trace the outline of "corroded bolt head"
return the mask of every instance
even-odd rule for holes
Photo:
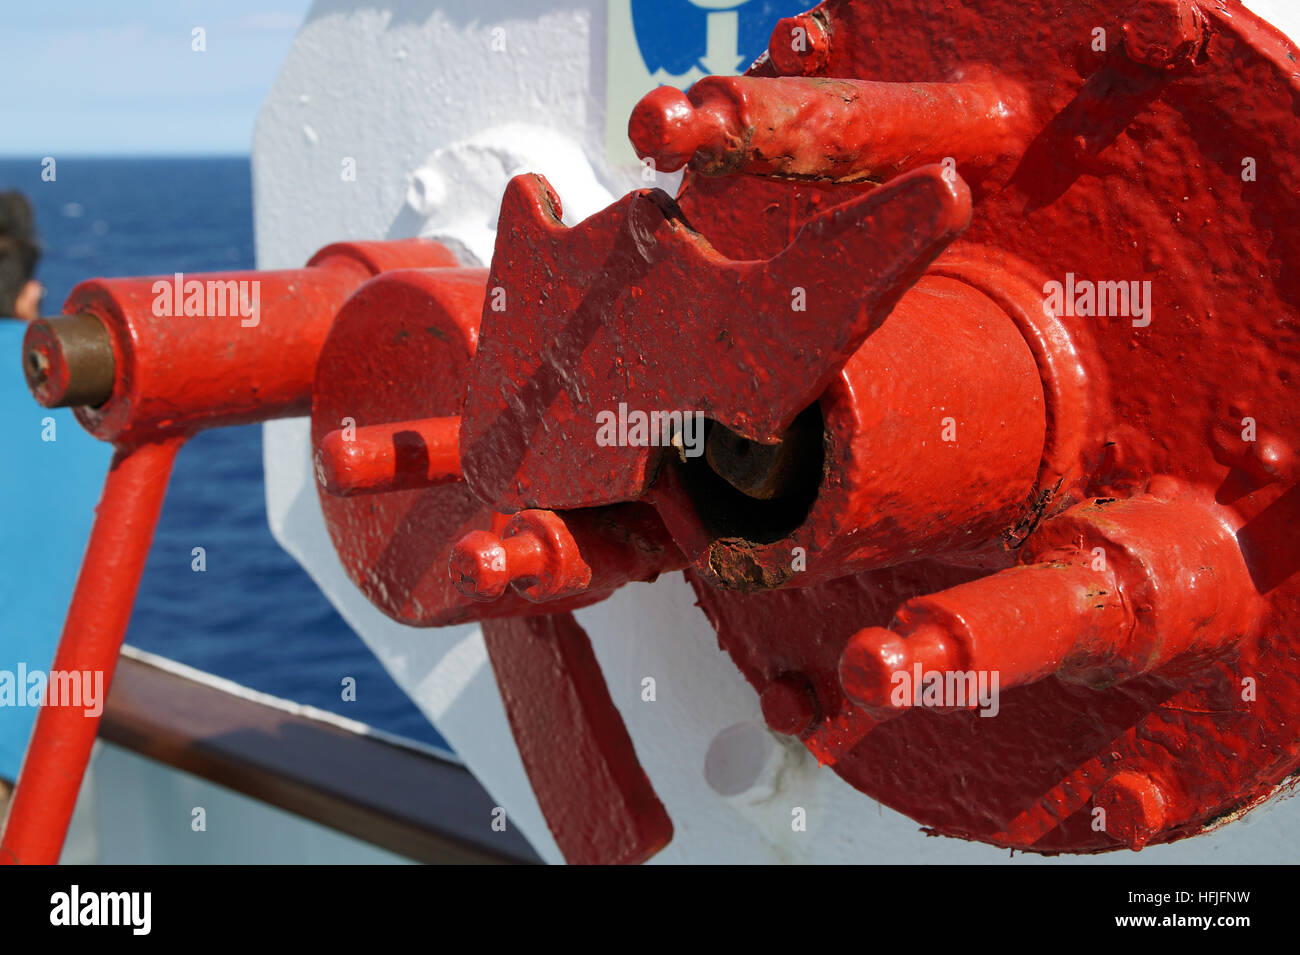
[[[803,675],[795,673],[788,673],[777,677],[764,688],[760,696],[760,702],[765,721],[773,731],[792,736],[802,736],[814,727],[818,720],[818,705],[812,686]]]
[[[507,550],[499,537],[487,531],[477,530],[468,533],[453,546],[449,562],[449,572],[454,585],[459,592],[476,600],[491,601],[500,598],[513,579]]]
[[[1126,16],[1122,29],[1125,50],[1129,58],[1135,62],[1157,69],[1171,69],[1193,66],[1204,47],[1207,37],[1206,19],[1195,0],[1140,0]]]
[[[1094,795],[1093,804],[1105,810],[1105,832],[1134,850],[1139,850],[1164,828],[1166,799],[1158,783],[1145,773],[1126,770],[1114,774]]]
[[[774,29],[769,42],[769,60],[778,73],[785,76],[805,76],[815,74],[827,64],[830,51],[830,36],[823,22],[809,12],[797,16],[781,19]]]

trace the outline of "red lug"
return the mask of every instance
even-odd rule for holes
[[[459,417],[451,416],[366,426],[360,429],[340,428],[325,435],[314,457],[319,484],[332,494],[343,496],[353,494],[430,487],[462,480],[458,447]]]

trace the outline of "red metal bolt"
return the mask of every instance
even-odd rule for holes
[[[1125,51],[1132,61],[1157,69],[1170,69],[1194,65],[1206,42],[1207,32],[1205,17],[1194,0],[1139,0],[1126,17],[1122,27]]]
[[[830,36],[824,23],[809,12],[793,17],[780,19],[774,29],[769,42],[769,60],[778,73],[787,76],[811,75],[822,69],[828,61],[830,49]]]
[[[471,531],[453,547],[450,560],[450,569],[453,581],[460,592],[476,600],[491,601],[499,598],[511,582],[540,573],[544,560],[544,552],[540,541],[531,535],[520,535],[503,540],[488,531]]]
[[[1260,427],[1254,441],[1245,440],[1234,425],[1222,420],[1212,429],[1211,442],[1216,460],[1243,471],[1261,486],[1277,482],[1294,483],[1300,475],[1300,461],[1293,446],[1279,436]],[[1242,417],[1234,412],[1233,419],[1237,420]]]
[[[562,518],[550,511],[529,510],[518,513],[507,525],[500,537],[486,531],[471,531],[453,546],[449,562],[449,572],[456,590],[473,599],[486,602],[498,599],[510,584],[529,601],[540,602],[583,592],[591,581],[591,571]]]
[[[1105,811],[1105,832],[1134,850],[1139,850],[1164,827],[1166,800],[1160,785],[1145,773],[1124,770],[1114,774],[1094,795],[1093,805]]]
[[[812,687],[806,677],[794,672],[779,676],[768,684],[761,693],[760,702],[765,721],[773,731],[792,736],[803,736],[817,724],[819,715],[817,700]]]
[[[839,669],[841,684],[847,696],[860,706],[873,710],[903,710],[912,705],[911,698],[895,702],[891,699],[900,683],[896,677],[901,673],[911,676],[916,665],[920,665],[922,673],[953,669],[955,653],[952,638],[940,626],[922,625],[905,637],[880,627],[866,628],[851,637],[841,656]]]
[[[652,158],[658,171],[672,172],[684,167],[700,146],[723,135],[723,125],[720,118],[707,111],[698,111],[682,91],[670,86],[660,86],[643,97],[631,113],[628,129],[629,137],[639,157]]]

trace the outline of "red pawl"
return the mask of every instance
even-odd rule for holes
[[[961,181],[936,167],[916,171],[807,222],[784,251],[764,260],[729,261],[688,225],[670,198],[659,190],[633,193],[571,229],[561,223],[559,200],[542,177],[521,175],[511,182],[504,197],[478,352],[470,376],[460,439],[464,476],[477,495],[498,510],[589,507],[639,498],[654,478],[666,445],[624,446],[599,439],[600,414],[675,412],[702,414],[743,436],[766,444],[777,441],[933,259],[969,221],[969,193]]]

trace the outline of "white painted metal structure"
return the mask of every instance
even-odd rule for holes
[[[258,119],[253,156],[259,268],[295,268],[328,241],[429,235],[450,243],[469,264],[489,262],[500,196],[509,176],[527,171],[544,173],[556,187],[571,224],[642,183],[639,166],[619,164],[610,136],[638,95],[654,85],[629,42],[631,0],[316,0]],[[680,573],[650,585],[630,585],[599,606],[578,612],[645,768],[672,817],[677,832],[658,862],[861,862],[1174,863],[1290,861],[1287,847],[1300,843],[1300,814],[1294,801],[1276,801],[1215,833],[1138,853],[1047,859],[949,839],[925,837],[913,822],[852,789],[798,746],[765,730],[755,693],[724,654]],[[547,861],[562,861],[524,775],[476,626],[421,631],[396,624],[371,606],[347,578],[325,531],[310,463],[308,422],[300,419],[268,423],[264,431],[269,521],[278,540],[303,566]],[[1293,0],[1254,0],[1248,5],[1295,37],[1300,34],[1300,10]],[[640,689],[645,676],[656,678],[657,701],[642,702]],[[806,809],[807,832],[791,831],[793,808]],[[355,162],[355,182],[342,176],[347,159]],[[673,192],[677,183],[663,176],[656,184]]]

